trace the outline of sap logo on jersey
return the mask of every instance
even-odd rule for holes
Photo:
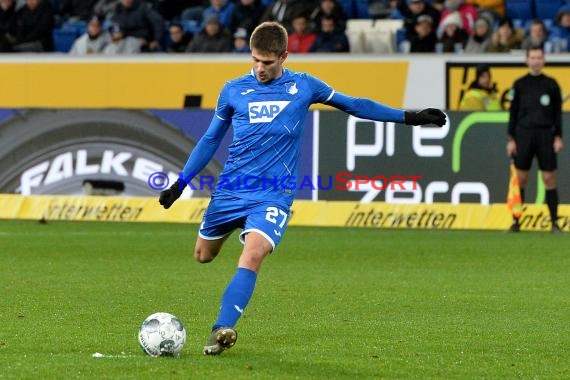
[[[250,123],[264,123],[273,121],[277,116],[291,101],[268,101],[266,102],[252,102],[248,104]]]

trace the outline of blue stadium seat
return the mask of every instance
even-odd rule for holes
[[[201,28],[201,23],[196,20],[181,20],[180,22],[185,32],[189,33],[193,35],[200,32]]]
[[[543,22],[547,30],[547,31],[551,32],[550,31],[555,24],[554,20],[552,19],[543,19]]]
[[[406,40],[406,29],[402,27],[396,31],[396,45],[398,52],[400,47],[402,42]]]
[[[517,19],[526,20],[534,18],[534,5],[532,0],[505,0],[506,16],[511,19]]]
[[[64,53],[68,53],[77,37],[75,30],[71,29],[66,29],[61,28],[57,29],[53,29],[53,33],[54,51]]]
[[[340,6],[348,19],[355,18],[354,5],[354,1],[352,0],[338,0],[337,2]]]
[[[535,0],[535,7],[536,17],[540,19],[554,19],[556,16],[558,10],[563,4],[562,0]]]
[[[368,0],[354,0],[355,13],[355,17],[361,19],[365,19],[370,18],[369,11],[368,13],[368,9],[369,3],[368,5]]]
[[[525,25],[530,22],[530,19],[526,20],[524,19],[520,19],[516,18],[518,19],[511,19],[512,24],[514,29],[521,29],[525,30]]]
[[[61,29],[69,30],[73,30],[76,33],[77,37],[78,37],[86,32],[87,26],[87,22],[83,21],[74,21],[72,22],[65,22],[61,25]]]

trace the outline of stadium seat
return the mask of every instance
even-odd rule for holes
[[[506,16],[511,19],[519,19],[526,20],[534,18],[533,4],[533,0],[505,0]]]
[[[366,52],[380,54],[389,54],[395,52],[395,34],[391,31],[387,29],[374,29],[374,30],[364,35],[364,51]]]
[[[540,19],[555,19],[558,9],[562,6],[563,2],[560,0],[535,0],[535,7],[536,17]]]
[[[373,27],[371,31],[364,34],[365,46],[365,51],[375,53],[392,53],[397,50],[397,39],[396,35],[399,29],[403,28],[403,20],[381,19],[382,20],[377,20],[373,23]]]
[[[555,24],[554,20],[552,19],[543,19],[543,22],[548,32],[552,29]]]
[[[373,25],[374,29],[376,29],[389,30],[395,34],[399,29],[403,28],[403,20],[401,19],[383,19],[381,20],[376,20]]]
[[[65,22],[61,25],[61,29],[69,30],[73,30],[75,32],[77,37],[78,37],[86,32],[87,28],[87,22],[83,21],[74,21],[72,22]]]
[[[371,33],[373,29],[374,21],[370,19],[348,19],[346,29],[346,34],[349,41],[350,47],[350,52],[359,53],[366,52],[365,45],[365,38],[366,34]]]
[[[360,31],[348,31],[348,29],[345,33],[349,42],[350,50],[351,53],[361,53],[365,52],[365,43],[364,34]]]
[[[60,28],[58,29],[54,29],[53,32],[54,51],[64,53],[68,53],[77,37],[75,30],[69,29]]]
[[[398,49],[396,50],[401,51],[399,47],[400,47],[402,42],[406,40],[406,29],[402,27],[403,28],[399,28],[396,32],[396,45]]]
[[[531,21],[530,19],[526,20],[517,18],[513,19],[511,19],[511,20],[513,27],[513,28],[520,29],[524,29],[526,23]]]
[[[189,33],[193,35],[201,31],[201,23],[195,20],[181,20],[180,22],[185,32]]]

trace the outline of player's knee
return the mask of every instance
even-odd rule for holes
[[[547,189],[551,189],[556,187],[556,178],[554,173],[552,172],[543,172],[543,180],[544,184]]]
[[[197,261],[201,263],[208,263],[210,262],[214,259],[215,255],[213,253],[203,249],[196,249],[194,253],[194,256]]]

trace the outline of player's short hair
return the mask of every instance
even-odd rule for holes
[[[542,45],[538,44],[531,44],[526,50],[526,57],[528,58],[530,52],[536,50],[540,50],[544,56],[544,49]]]
[[[286,29],[280,24],[276,22],[263,22],[254,29],[250,39],[250,45],[251,49],[255,49],[265,53],[272,53],[281,56],[287,50],[288,36]]]

